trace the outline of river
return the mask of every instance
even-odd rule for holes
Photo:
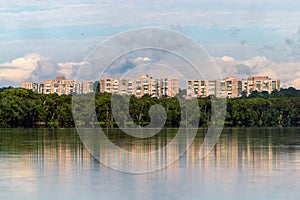
[[[40,199],[44,200],[65,199],[75,200],[80,199],[223,199],[256,199],[300,199],[300,128],[236,128],[234,129],[224,129],[219,140],[211,152],[204,158],[200,159],[198,155],[204,136],[202,130],[198,133],[194,141],[184,154],[171,165],[151,173],[132,174],[116,170],[102,164],[90,154],[82,143],[75,129],[0,129],[0,199]],[[114,130],[115,143],[132,148],[133,143],[140,145],[139,148],[146,148],[143,143],[135,143],[134,139],[119,136],[123,133]],[[160,147],[155,142],[168,141],[172,134],[161,134],[151,141],[152,147]],[[178,149],[174,149],[167,154],[176,153]],[[160,155],[160,160],[164,159],[165,155]],[[152,148],[147,145],[147,149]]]

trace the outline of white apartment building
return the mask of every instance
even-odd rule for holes
[[[100,78],[100,92],[104,92],[113,93],[124,95],[134,95],[137,97],[141,97],[147,94],[153,97],[160,97],[167,96],[172,97],[176,95],[179,91],[179,79],[175,78],[164,78],[156,79],[148,75],[142,75],[133,79],[127,78],[122,79],[108,78]]]

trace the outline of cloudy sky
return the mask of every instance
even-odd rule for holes
[[[261,1],[255,0],[248,2],[241,0],[218,1],[214,0],[156,0],[152,1],[144,0],[131,0],[127,1],[113,0],[53,0],[49,1],[33,0],[2,0],[0,6],[0,87],[9,85],[20,86],[21,82],[26,80],[39,81],[46,79],[52,79],[57,75],[64,75],[68,78],[73,78],[76,71],[83,63],[90,51],[102,41],[120,32],[143,27],[160,27],[173,29],[180,32],[193,39],[203,46],[219,68],[222,76],[232,76],[244,78],[250,75],[268,75],[272,77],[281,79],[283,87],[293,86],[300,89],[300,2],[289,0],[272,0]]]

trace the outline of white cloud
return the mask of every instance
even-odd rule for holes
[[[224,62],[231,62],[235,61],[233,57],[227,56],[225,56],[221,58]]]
[[[30,54],[23,57],[18,58],[14,59],[10,62],[1,63],[0,66],[0,80],[5,79],[3,80],[8,80],[15,83],[20,83],[20,82],[29,78],[32,72],[36,67],[38,61],[44,58],[37,54]]]
[[[11,84],[14,86],[20,86],[22,82],[26,81],[30,81],[41,82],[48,79],[54,79],[58,75],[63,75],[69,78],[74,78],[75,74],[79,67],[85,64],[85,62],[68,62],[62,63],[64,62],[58,63],[54,62],[50,57],[46,57],[41,55],[37,53],[31,53],[33,54],[28,54],[23,57],[16,58],[11,60],[12,61],[0,63],[0,82],[2,86],[5,85]]]
[[[37,61],[41,59],[41,56],[38,54],[28,54],[26,56],[14,59],[10,62],[7,62],[0,64],[0,66],[5,67],[23,67],[23,69],[32,69]]]
[[[299,89],[300,87],[300,78],[295,78],[297,79],[292,80],[290,84],[292,86]]]
[[[300,62],[294,61],[295,62],[290,61],[284,62],[276,62],[270,59],[263,56],[256,56],[252,58],[245,60],[228,59],[228,56],[221,57],[217,57],[214,59],[217,65],[220,69],[221,73],[223,77],[230,76],[241,78],[245,78],[249,76],[260,75],[266,75],[272,78],[281,79],[281,87],[289,87],[291,86],[300,89],[300,74],[299,70]],[[227,61],[230,60],[230,62]]]
[[[248,66],[250,67],[254,67],[256,66],[261,67],[265,67],[267,64],[268,63],[272,61],[268,59],[264,56],[256,56],[248,60],[238,62],[239,64],[243,64]]]
[[[0,63],[0,81],[2,86],[5,85],[12,84],[15,86],[20,86],[22,82],[28,80],[41,82],[46,79],[52,79],[59,75],[63,75],[73,80],[76,76],[76,73],[78,69],[86,64],[86,62],[62,62],[56,63],[49,57],[42,56],[36,53],[32,53],[18,58],[13,59],[9,62]],[[245,60],[236,60],[235,58],[228,56],[221,57],[215,57],[214,60],[220,70],[222,77],[231,76],[242,78],[254,75],[266,75],[272,78],[277,78],[281,80],[281,87],[289,87],[291,86],[300,89],[300,74],[299,70],[300,62],[275,62],[263,56],[258,56]],[[137,61],[146,61],[151,60],[147,57],[137,57]]]
[[[138,57],[134,59],[134,62],[148,62],[152,60],[148,57]]]
[[[74,79],[76,75],[78,69],[82,66],[86,65],[87,63],[84,61],[80,62],[71,62],[61,63],[57,63],[57,65],[61,68],[59,72],[63,74],[68,78],[70,79]]]

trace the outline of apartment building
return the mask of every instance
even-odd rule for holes
[[[134,95],[137,97],[141,97],[147,94],[153,97],[157,97],[168,96],[172,97],[176,95],[179,91],[179,79],[175,78],[164,78],[156,79],[148,75],[142,75],[133,79],[127,78],[123,79],[107,78],[100,78],[100,92],[104,92],[113,93],[124,95]]]
[[[41,93],[46,94],[51,94],[56,93],[59,95],[64,95],[62,94],[69,95],[74,93],[74,89],[75,81],[73,80],[68,80],[64,77],[62,76],[58,76],[53,80],[46,80],[41,83],[40,82]]]
[[[249,94],[253,91],[257,91],[259,92],[266,91],[269,93],[270,93],[274,90],[279,90],[280,88],[280,80],[277,80],[271,79],[267,76],[256,76],[252,77],[248,77],[247,81],[245,82],[248,84],[244,85],[244,89],[245,87],[248,95]]]
[[[242,85],[241,81],[236,78],[228,77],[229,78],[225,78],[224,82],[225,87],[225,91],[224,95],[220,95],[223,97],[235,98],[240,96],[242,92]]]
[[[81,94],[86,94],[94,91],[95,89],[95,82],[91,81],[79,81],[69,80],[67,79],[63,76],[58,76],[53,80],[46,80],[41,83],[31,82],[23,82],[22,84],[22,88],[29,89],[39,93],[46,94],[51,94],[55,93],[59,95]]]
[[[35,82],[23,82],[22,84],[22,88],[25,88],[31,90],[35,92],[39,92],[40,90],[40,84]]]
[[[187,80],[186,85],[187,90],[186,95],[187,98],[200,97],[206,97],[210,95],[223,98],[233,98],[240,97],[244,90],[248,96],[254,91],[260,91],[258,92],[266,91],[270,93],[275,90],[280,90],[280,80],[271,79],[267,76],[253,76],[246,79],[241,80],[232,77],[228,77],[222,80]]]
[[[214,85],[216,84],[211,81],[203,80],[188,80],[187,83],[187,87],[186,85],[187,91],[187,96],[192,97],[205,97],[210,95],[211,94],[212,94],[212,89],[214,92],[216,86]],[[214,94],[215,92],[213,93]]]

